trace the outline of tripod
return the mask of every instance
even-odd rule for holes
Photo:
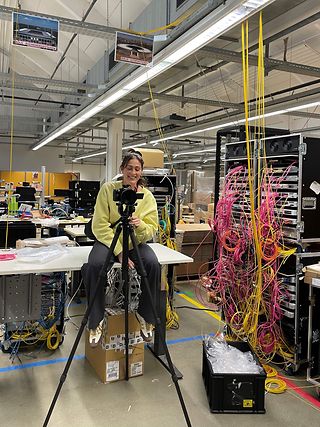
[[[130,223],[130,218],[135,209],[135,204],[136,198],[125,199],[126,207],[124,208],[122,200],[114,197],[114,200],[118,200],[118,207],[120,218],[117,222],[117,227],[107,256],[104,264],[99,273],[98,285],[91,301],[86,310],[65,367],[60,377],[59,383],[44,422],[43,427],[47,426],[66,378],[84,329],[98,293],[100,286],[104,286],[106,276],[113,254],[114,249],[122,231],[123,233],[123,241],[122,274],[124,294],[125,316],[125,337],[126,371],[126,380],[129,380],[129,336],[128,338],[129,320],[128,308],[129,300],[129,272],[128,268],[129,250],[129,237],[131,240],[138,264],[139,273],[147,291],[154,318],[155,318],[161,341],[164,348],[172,380],[175,386],[181,407],[188,427],[192,427],[191,423],[178,381],[168,348],[166,344],[163,332],[161,326],[161,321],[154,304],[146,272],[140,255],[138,246],[132,225]]]

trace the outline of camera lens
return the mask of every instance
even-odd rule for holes
[[[121,202],[126,205],[130,205],[130,206],[134,205],[137,199],[136,192],[133,190],[129,188],[124,188],[121,195]]]

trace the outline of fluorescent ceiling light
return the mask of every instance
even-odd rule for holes
[[[203,163],[206,163],[210,161],[214,161],[217,159],[214,157],[210,157],[205,159],[204,158]]]
[[[127,150],[132,148],[132,149],[143,146],[147,144],[145,141],[144,143],[140,143],[124,147],[122,147],[122,150]]]
[[[214,147],[212,148],[205,149],[194,151],[180,152],[173,154],[173,158],[178,157],[176,156],[187,155],[200,154],[206,152],[215,152],[216,149]]]
[[[106,154],[107,152],[107,150],[104,150],[102,151],[91,153],[77,157],[72,160],[72,162],[77,162],[79,160],[87,158],[94,157]]]
[[[245,123],[245,119],[239,119],[233,121],[207,127],[202,129],[191,131],[186,131],[182,133],[177,133],[174,135],[165,136],[162,138],[150,141],[151,144],[153,144],[186,136],[201,133],[208,131],[220,129],[229,127],[234,126]],[[298,111],[304,109],[320,106],[320,101],[316,101],[318,102],[313,102],[308,104],[304,104],[299,106],[290,107],[272,112],[266,113],[264,115],[260,115],[251,117],[247,120],[250,122],[258,120],[262,118],[266,118],[283,114],[286,114],[293,111]]]
[[[136,71],[102,95],[82,112],[80,112],[60,127],[59,131],[55,131],[33,146],[32,149],[37,150],[50,142],[62,134],[78,125],[103,109],[109,106],[143,84],[165,71],[219,36],[230,29],[275,0],[250,0],[244,1],[239,6],[239,1],[235,0],[233,2],[230,0],[225,4],[221,5],[203,20],[204,24],[201,21],[193,27],[194,29],[182,35],[170,45],[154,57],[154,65],[150,68],[145,67]],[[197,30],[199,34],[194,34]]]

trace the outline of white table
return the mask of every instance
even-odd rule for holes
[[[0,275],[25,274],[47,272],[74,271],[80,270],[82,265],[87,262],[88,256],[92,248],[93,247],[88,246],[73,247],[67,248],[68,253],[61,258],[45,263],[33,264],[20,261],[16,259],[9,261],[0,261]],[[150,243],[149,245],[155,253],[161,266],[165,265],[185,263],[189,263],[193,262],[193,259],[185,255],[164,246],[158,243]],[[114,267],[120,267],[120,263],[115,263]]]
[[[69,225],[64,228],[64,232],[69,236],[75,241],[80,244],[87,243],[91,243],[92,245],[95,241],[91,239],[86,236],[84,231],[85,227],[84,225],[70,227],[70,225]]]

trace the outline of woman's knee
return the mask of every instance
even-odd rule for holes
[[[95,271],[99,272],[103,266],[104,265],[103,261],[102,261],[98,259],[93,259],[88,262],[88,270],[92,272]]]

